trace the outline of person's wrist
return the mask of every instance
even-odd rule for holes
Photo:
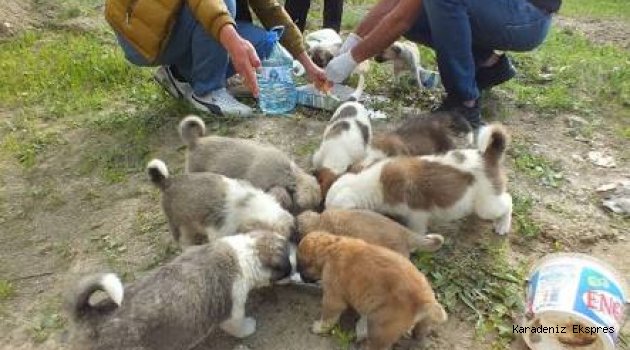
[[[240,36],[232,24],[227,24],[222,27],[219,33],[219,40],[223,47],[228,51],[233,50],[240,42]]]

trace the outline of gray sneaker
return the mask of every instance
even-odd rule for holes
[[[246,105],[239,102],[228,92],[226,88],[222,88],[208,93],[202,96],[192,93],[190,100],[195,107],[201,111],[208,112],[219,115],[229,115],[245,117],[249,117],[253,115],[253,109]]]
[[[155,81],[159,83],[169,94],[178,99],[182,99],[187,98],[192,94],[192,88],[188,82],[178,80],[173,74],[171,70],[168,66],[160,66],[154,74]]]

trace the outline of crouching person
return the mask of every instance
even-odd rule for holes
[[[254,69],[260,66],[260,58],[265,58],[271,51],[274,42],[268,40],[268,31],[245,21],[235,21],[237,2],[245,2],[237,6],[250,6],[265,27],[269,28],[279,25],[285,26],[285,33],[281,40],[282,45],[303,65],[310,80],[321,83],[327,81],[324,72],[314,64],[306,54],[301,34],[281,5],[275,0],[107,0],[105,14],[107,20],[114,30],[127,59],[137,66],[160,66],[155,73],[156,80],[174,97],[188,99],[197,109],[215,114],[249,116],[253,112],[251,108],[237,101],[226,89],[226,79],[238,72],[254,96],[259,96]]]

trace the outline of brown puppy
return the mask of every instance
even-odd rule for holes
[[[423,115],[409,115],[402,124],[392,131],[375,134],[363,160],[356,163],[350,168],[350,172],[356,173],[385,158],[397,156],[419,156],[445,153],[455,148],[455,144],[450,136],[450,129],[470,127],[464,119],[463,122],[458,114],[447,112],[433,112]]]
[[[447,318],[445,310],[437,301],[430,285],[425,276],[406,258],[388,249],[367,243],[359,239],[337,236],[322,232],[312,232],[305,236],[298,248],[298,270],[305,282],[320,280],[323,289],[322,318],[313,324],[312,331],[318,334],[326,333],[335,325],[340,315],[346,308],[351,307],[360,314],[361,318],[357,324],[357,340],[367,339],[363,344],[363,348],[369,350],[387,350],[406,332],[413,328],[416,335],[424,335],[430,326],[445,322]]]
[[[312,211],[303,212],[297,218],[299,240],[312,231],[325,231],[337,235],[359,238],[369,243],[374,244],[393,250],[407,257],[416,250],[428,252],[436,251],[442,246],[444,239],[440,234],[419,235],[400,224],[380,214],[370,211],[357,209],[353,210],[334,209],[328,210],[320,214]]]

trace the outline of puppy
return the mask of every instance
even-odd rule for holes
[[[215,136],[205,136],[205,126],[202,120],[196,116],[188,116],[181,121],[179,129],[182,140],[187,145],[186,162],[186,170],[191,173],[200,172],[211,172],[232,178],[246,180],[256,187],[273,195],[285,209],[297,213],[305,210],[319,208],[321,201],[320,190],[315,178],[301,169],[285,154],[274,147],[261,144],[248,140]]]
[[[407,74],[412,76],[419,87],[425,86],[422,79],[422,73],[426,72],[421,65],[420,53],[416,44],[408,41],[403,41],[399,42],[395,42],[381,53],[374,57],[375,61],[381,63],[389,61],[393,63],[395,81],[399,83],[402,75]]]
[[[266,229],[280,234],[287,238],[291,235],[294,224],[294,217],[279,205],[275,198],[245,181],[233,179],[212,173],[191,173],[170,177],[166,165],[160,160],[154,159],[147,165],[147,171],[150,179],[155,186],[159,188],[162,194],[162,206],[169,223],[170,230],[175,240],[184,247],[203,243],[207,240],[211,240],[240,232],[247,232],[257,229]]]
[[[312,157],[312,161],[318,183],[321,189],[321,197],[324,198],[329,188],[338,177],[346,172],[351,165],[364,158],[368,146],[371,142],[372,136],[372,129],[368,112],[363,105],[357,102],[346,102],[336,110],[324,132],[322,143]]]
[[[357,340],[365,341],[363,348],[369,350],[387,350],[408,331],[413,328],[415,336],[424,336],[432,325],[443,323],[447,320],[447,315],[443,307],[437,302],[431,286],[424,275],[406,258],[388,249],[367,243],[359,239],[332,235],[328,233],[316,231],[306,235],[298,246],[298,270],[304,281],[321,280],[323,295],[321,319],[315,322],[312,327],[313,332],[319,334],[327,333],[336,323],[341,313],[347,308],[353,308],[361,317],[356,326]]]
[[[299,239],[314,231],[325,231],[337,235],[358,238],[370,243],[391,249],[407,257],[416,250],[428,252],[436,251],[442,246],[444,239],[441,235],[434,234],[428,235],[419,235],[394,221],[380,214],[365,210],[353,210],[331,209],[320,214],[310,211],[304,212],[297,217],[297,228]]]
[[[408,117],[404,122],[393,131],[375,134],[367,150],[365,158],[359,162],[353,165],[350,171],[356,173],[369,166],[385,158],[397,156],[418,156],[436,154],[442,154],[455,148],[455,144],[451,138],[449,129],[453,123],[462,123],[470,127],[465,120],[460,120],[458,115],[447,112],[432,112],[424,115],[416,115]]]
[[[429,220],[435,219],[445,221],[456,220],[474,212],[482,219],[493,220],[495,230],[499,235],[509,232],[511,224],[512,199],[506,190],[506,178],[501,163],[508,141],[507,133],[501,125],[496,124],[480,130],[478,149],[456,150],[444,154],[418,157],[401,157],[386,159],[375,164],[371,167],[358,174],[347,174],[338,179],[331,188],[326,199],[326,208],[359,208],[373,210],[386,214],[404,217],[412,230],[422,234],[426,233]]]
[[[255,318],[245,317],[245,306],[249,290],[267,285],[288,275],[291,269],[288,258],[287,239],[272,232],[258,231],[247,234],[241,234],[222,238],[209,244],[188,249],[173,261],[150,272],[138,280],[124,287],[115,274],[99,274],[87,277],[79,283],[67,304],[74,326],[71,338],[75,350],[188,350],[204,339],[216,326],[236,337],[246,337],[254,333],[256,328]],[[90,301],[93,294],[99,290],[104,291],[107,298],[97,302]]]

